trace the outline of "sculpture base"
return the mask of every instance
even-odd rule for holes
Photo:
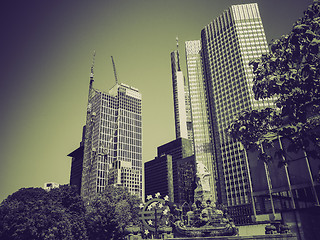
[[[238,229],[230,224],[229,223],[225,224],[217,224],[214,226],[206,225],[199,227],[197,227],[187,226],[182,223],[182,221],[178,221],[174,223],[174,235],[178,237],[198,237],[219,236],[230,236],[235,235],[238,233]]]

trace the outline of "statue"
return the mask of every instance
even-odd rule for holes
[[[187,221],[183,221],[183,216],[179,219],[177,218],[175,222],[172,223],[175,235],[179,237],[195,237],[218,236],[230,236],[238,234],[238,230],[233,223],[222,210],[216,208],[215,204],[208,200],[202,202],[198,200],[192,204],[192,209],[186,213]]]
[[[213,198],[210,186],[210,173],[205,166],[205,165],[198,161],[197,166],[197,172],[195,177],[196,183],[196,187],[194,191],[194,202],[191,207],[190,211],[186,212],[184,216],[180,214],[181,215],[180,219],[176,217],[176,221],[172,223],[173,228],[176,236],[187,237],[194,237],[217,236],[229,236],[236,235],[238,231],[233,222],[229,220],[226,214],[222,210],[218,209],[212,201]]]
[[[146,236],[152,235],[155,237],[171,235],[173,232],[175,237],[196,237],[219,236],[232,236],[238,234],[238,230],[233,223],[227,216],[226,212],[218,209],[214,203],[210,186],[210,174],[206,167],[201,162],[197,162],[197,172],[195,178],[197,186],[194,191],[194,202],[190,207],[189,203],[184,203],[181,207],[174,203],[170,202],[167,195],[164,199],[160,199],[160,193],[157,193],[154,199],[151,195],[147,197],[148,201],[144,204],[141,204],[140,218],[142,221],[144,230],[143,235]]]
[[[210,182],[209,177],[210,179],[210,173],[202,162],[197,162],[197,166],[196,181],[195,181],[197,186],[195,190],[194,191],[194,202],[198,201],[202,202],[209,199],[212,199],[212,195],[210,187]]]

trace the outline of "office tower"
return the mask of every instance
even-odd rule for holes
[[[205,27],[201,32],[201,39],[204,70],[208,99],[210,116],[212,125],[211,127],[215,141],[219,146],[221,153],[221,161],[218,158],[217,167],[223,169],[225,189],[221,196],[226,198],[221,200],[230,206],[245,204],[252,202],[250,187],[250,181],[246,155],[237,142],[232,141],[227,134],[227,128],[231,122],[241,111],[265,106],[272,104],[272,100],[268,101],[258,101],[254,100],[252,90],[253,72],[248,62],[268,52],[268,48],[261,19],[259,13],[257,4],[250,4],[236,5],[232,6],[221,15]]]
[[[208,104],[206,92],[206,87],[204,83],[204,77],[201,53],[201,44],[200,40],[195,40],[193,41],[186,41],[185,44],[186,62],[187,68],[191,107],[192,113],[192,119],[194,142],[194,151],[196,162],[201,162],[207,169],[210,173],[210,186],[213,202],[222,200],[220,195],[221,191],[220,188],[224,181],[218,181],[219,177],[221,178],[221,169],[218,171],[216,162],[220,155],[216,154],[218,145],[214,141],[212,134],[208,109]],[[217,182],[221,182],[221,184],[217,184]]]
[[[193,155],[193,148],[191,140],[183,138],[179,138],[177,139],[158,147],[157,152],[158,157],[168,155],[172,155],[172,164],[173,186],[173,199],[169,200],[173,202],[182,204],[187,201],[188,202],[192,199],[193,201],[193,193],[195,173],[195,161]]]
[[[174,106],[175,124],[176,138],[183,138],[190,139],[193,143],[193,133],[192,124],[190,103],[190,99],[188,87],[188,83],[184,77],[180,65],[180,59],[178,47],[178,38],[177,40],[177,50],[171,52],[171,61],[172,79]]]
[[[89,198],[104,190],[106,185],[111,184],[121,185],[127,187],[131,194],[135,194],[142,198],[142,130],[141,107],[141,95],[137,89],[124,84],[120,84],[116,82],[115,86],[110,89],[108,93],[103,92],[93,88],[93,70],[91,70],[85,135],[81,195],[85,198]]]
[[[145,163],[144,165],[145,179],[145,197],[150,195],[154,196],[156,193],[160,193],[162,197],[168,196],[170,200],[173,199],[174,190],[173,187],[173,180],[172,159],[172,155],[161,155],[163,156],[158,156],[154,159]]]

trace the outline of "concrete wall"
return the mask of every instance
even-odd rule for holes
[[[168,240],[212,240],[297,240],[297,239],[296,235],[292,234],[276,234],[272,235],[263,235],[243,236],[231,236],[211,237],[204,237],[186,238],[168,238]]]
[[[265,235],[265,226],[269,224],[256,224],[258,225],[253,225],[237,226],[239,230],[239,236],[246,236],[261,235]]]

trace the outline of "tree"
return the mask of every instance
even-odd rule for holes
[[[125,233],[124,232],[125,227],[131,223],[137,225],[141,224],[139,223],[138,216],[140,200],[137,196],[131,195],[126,188],[114,186],[111,185],[106,187],[105,191],[103,193],[99,193],[93,200],[88,203],[86,219],[87,223],[87,228],[89,239],[123,239]]]
[[[262,144],[267,144],[279,136],[287,138],[291,140],[291,144],[288,150],[295,151],[299,149],[303,149],[314,155],[319,154],[319,150],[310,152],[308,148],[311,142],[317,147],[320,148],[320,133],[319,129],[320,119],[319,115],[320,109],[320,6],[319,1],[315,1],[304,13],[304,16],[295,23],[291,32],[272,42],[269,53],[264,55],[257,59],[250,62],[253,69],[254,76],[253,85],[254,98],[257,100],[271,98],[275,99],[276,108],[270,108],[243,112],[230,126],[228,130],[231,137],[241,142],[245,148],[254,148],[260,151],[260,157],[267,161],[270,158],[261,151]]]
[[[63,185],[58,188],[51,189],[48,193],[49,197],[55,206],[60,206],[67,211],[65,212],[71,220],[69,227],[70,227],[73,239],[87,239],[86,225],[85,218],[86,209],[83,201],[80,195],[79,195],[75,186]]]
[[[62,186],[61,188],[55,189],[48,192],[41,188],[24,188],[19,190],[11,195],[0,204],[0,239],[76,239],[87,239],[84,222],[84,218],[77,212],[72,209],[73,204],[69,205],[64,205],[63,202],[66,198],[61,196],[72,196],[74,190],[72,187]],[[81,205],[81,199],[78,199],[77,205]]]

